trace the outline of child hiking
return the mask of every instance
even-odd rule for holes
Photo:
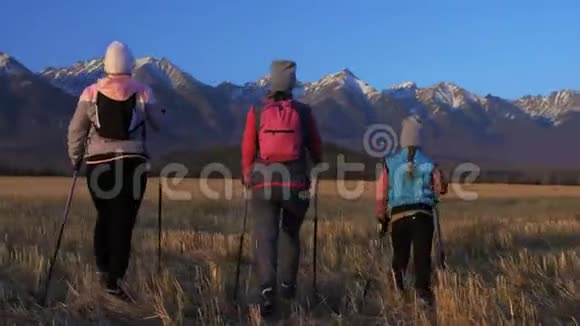
[[[401,292],[406,292],[404,284],[404,277],[410,257],[411,246],[413,249],[415,280],[414,286],[419,299],[424,304],[429,306],[433,305],[435,299],[431,289],[431,253],[434,228],[433,211],[438,196],[445,193],[441,172],[433,162],[424,152],[421,147],[421,135],[422,123],[418,117],[412,116],[403,120],[400,138],[401,150],[393,155],[385,157],[383,171],[377,182],[377,219],[384,225],[390,223],[393,252],[392,266],[396,285]]]
[[[132,233],[147,183],[147,172],[148,154],[146,150],[146,128],[159,129],[161,111],[155,107],[155,100],[150,89],[132,78],[134,59],[129,49],[124,44],[115,41],[108,46],[104,60],[104,69],[106,76],[84,90],[81,95],[68,129],[68,154],[73,165],[77,171],[85,157],[86,161],[87,182],[89,191],[97,212],[97,218],[94,230],[94,251],[97,269],[102,283],[110,294],[127,300],[127,296],[120,286],[120,282],[125,274],[129,263]]]
[[[304,194],[310,187],[308,154],[313,164],[321,162],[321,141],[318,129],[309,106],[293,99],[292,91],[296,83],[296,64],[291,61],[274,61],[271,66],[271,90],[261,107],[252,107],[247,114],[241,149],[242,157],[243,182],[245,186],[252,189],[251,210],[255,219],[254,235],[254,256],[259,281],[260,305],[262,314],[266,315],[273,311],[276,291],[289,300],[295,296],[300,249],[299,233],[306,213],[309,207],[309,199]],[[280,285],[277,289],[278,243],[280,237]]]

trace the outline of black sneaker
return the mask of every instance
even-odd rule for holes
[[[296,292],[296,285],[294,284],[281,283],[280,289],[280,293],[281,297],[287,300],[291,300],[295,298]]]
[[[274,306],[274,292],[272,287],[268,287],[268,288],[263,289],[260,294],[260,311],[262,316],[266,316],[271,314],[273,312]]]

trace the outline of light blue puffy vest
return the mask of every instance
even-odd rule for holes
[[[414,161],[415,167],[414,174],[411,176],[407,171],[407,159],[408,151],[405,147],[397,153],[391,156],[385,157],[385,162],[388,169],[389,184],[388,197],[389,212],[396,207],[408,205],[424,204],[433,206],[435,202],[435,196],[432,187],[432,173],[434,169],[434,163],[419,149],[416,150]]]

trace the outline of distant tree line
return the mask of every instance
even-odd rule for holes
[[[213,149],[196,152],[186,151],[170,153],[152,162],[152,169],[151,174],[157,176],[163,168],[176,163],[186,168],[186,178],[199,178],[210,163],[218,163],[226,167],[230,171],[233,178],[240,178],[241,174],[240,168],[241,154],[238,146],[230,146],[217,149]],[[320,175],[321,179],[365,180],[370,181],[375,180],[377,176],[377,168],[381,168],[382,161],[357,151],[348,150],[332,144],[326,144],[324,148],[323,159],[328,165],[328,169]],[[482,167],[475,183],[533,184],[538,185],[580,185],[580,171],[540,169],[498,169]],[[7,176],[70,176],[70,170],[44,168],[40,169],[34,169],[0,165],[0,175]],[[448,181],[452,176],[457,164],[446,162],[441,167]],[[341,173],[338,166],[345,163],[353,170]],[[224,178],[220,173],[214,173],[207,176],[211,178]]]
[[[37,168],[39,169],[31,168],[25,168],[10,166],[6,166],[0,165],[0,176],[64,176],[67,174],[63,171],[58,169],[52,168]]]
[[[371,181],[377,178],[377,168],[382,168],[382,161],[359,152],[348,150],[332,144],[326,144],[323,159],[329,166],[328,170],[319,175],[321,179],[335,179],[340,178],[348,180],[364,180]],[[580,185],[580,171],[541,169],[508,169],[502,170],[482,167],[475,183],[535,184],[540,185]],[[206,166],[212,163],[219,163],[228,168],[234,178],[239,178],[241,174],[240,167],[241,155],[238,147],[217,149],[197,153],[177,152],[165,156],[158,165],[154,165],[153,174],[159,174],[160,168],[170,163],[181,163],[188,169],[187,177],[198,178]],[[451,178],[458,164],[448,162],[441,165],[447,180]],[[350,171],[343,174],[339,173],[338,165],[343,163],[359,165],[357,171]],[[208,177],[223,178],[218,172]]]

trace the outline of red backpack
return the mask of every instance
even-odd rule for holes
[[[258,139],[258,159],[267,162],[286,162],[295,161],[303,158],[304,149],[306,142],[307,133],[303,130],[307,128],[306,111],[302,104],[291,100],[285,100],[281,101],[274,101],[267,103],[262,109],[256,109],[256,123]]]

